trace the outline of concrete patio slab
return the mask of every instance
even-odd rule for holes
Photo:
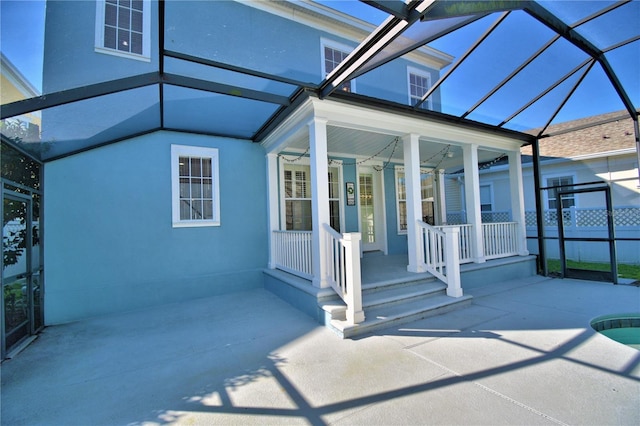
[[[601,424],[640,425],[640,351],[606,338],[590,329],[589,320],[599,315],[640,310],[639,287],[534,277],[500,284],[474,283],[464,289],[475,297],[469,308],[383,330],[354,340],[342,340],[269,292],[255,290],[94,319],[47,328],[33,344],[1,366],[1,423],[9,425],[310,424]]]

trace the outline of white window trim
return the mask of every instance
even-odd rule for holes
[[[348,52],[350,54],[354,49],[354,47],[325,38],[321,38],[321,73],[322,79],[325,79],[328,75],[325,70],[325,47],[344,52]],[[356,79],[350,80],[351,84],[351,93],[357,93],[356,84]]]
[[[171,144],[171,168],[172,190],[172,223],[174,228],[181,227],[203,227],[220,226],[219,167],[219,162],[218,149],[193,146],[177,145]],[[209,220],[180,220],[180,204],[179,200],[180,190],[179,167],[178,161],[180,156],[184,156],[206,158],[211,158],[212,166],[212,192],[213,204],[212,209],[213,215],[213,219]]]
[[[543,177],[544,187],[548,187],[548,180],[551,179],[560,178],[571,177],[574,185],[577,181],[576,178],[576,174],[568,172],[566,173],[556,173],[545,175]],[[544,210],[549,210],[549,190],[544,190]],[[578,198],[574,193],[574,207],[578,207]]]
[[[480,193],[478,194],[479,196],[480,206],[482,206],[481,188],[483,187],[487,187],[489,188],[489,192],[491,208],[489,211],[494,211],[495,206],[494,199],[493,183],[484,183],[479,185],[479,189]]]
[[[310,166],[310,157],[302,157],[294,163],[287,163],[281,156],[279,159],[279,193],[280,215],[280,229],[285,230],[286,228],[286,209],[284,169],[287,164]],[[345,203],[343,173],[343,164],[342,160],[331,159],[332,164],[329,164],[329,168],[334,167],[338,169],[339,191],[339,216],[341,233],[345,233]],[[310,185],[314,185],[312,181]]]
[[[400,203],[398,188],[398,174],[406,172],[404,166],[394,166],[394,176],[395,198],[396,217],[396,221],[397,231],[398,235],[407,235],[407,230],[402,230],[400,226],[400,216],[399,201]],[[428,169],[420,168],[420,174],[433,175],[433,171]],[[431,201],[435,203],[435,191]],[[422,199],[421,202],[426,201],[430,201],[427,199]],[[406,182],[405,184],[405,192],[406,190]],[[433,187],[433,182],[431,187],[435,190]],[[404,201],[406,202],[406,198]],[[421,190],[422,193],[422,187]]]
[[[151,0],[143,0],[143,51],[142,55],[134,53],[121,51],[114,49],[104,47],[104,24],[105,0],[97,0],[96,3],[95,41],[95,52],[131,59],[147,62],[151,62],[151,51],[150,53],[151,41],[150,33],[151,31]]]
[[[411,66],[407,66],[407,86],[408,106],[414,106],[413,100],[411,94],[411,90],[410,75],[413,74],[426,78],[428,82],[428,91],[432,86],[431,73],[421,69]],[[433,94],[425,101],[429,110],[432,110],[433,108],[432,98]]]

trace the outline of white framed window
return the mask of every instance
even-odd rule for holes
[[[428,91],[431,87],[431,74],[423,70],[409,66],[407,69],[408,97],[409,105],[413,106],[417,104]],[[432,110],[432,101],[430,96],[425,102],[421,104],[420,108],[425,109]]]
[[[493,211],[493,193],[491,184],[485,184],[479,186],[480,192],[480,206],[482,212],[489,211]]]
[[[546,178],[546,187],[557,187],[562,186],[559,190],[563,190],[572,189],[572,185],[574,184],[575,180],[573,175],[560,175],[556,176],[551,176]],[[547,200],[547,208],[554,211],[557,207],[558,197],[557,193],[558,189],[554,189],[546,190]],[[567,194],[562,197],[562,207],[563,209],[576,206],[575,194]]]
[[[151,0],[97,0],[96,9],[95,50],[99,52],[146,61],[150,61],[150,28]]]
[[[294,163],[281,162],[281,183],[282,215],[281,213],[282,229],[289,230],[312,230],[311,193],[312,187],[310,166],[308,158],[304,158]],[[341,164],[335,161],[331,162],[339,166],[329,165],[328,170],[328,179],[330,226],[340,233],[342,228],[342,211],[341,207],[342,187]]]
[[[321,39],[321,50],[322,70],[322,74],[324,78],[329,74],[350,54],[353,48],[346,45],[325,39]],[[342,84],[339,90],[356,93],[356,81],[353,79]]]
[[[218,150],[214,148],[208,148],[178,145],[171,145],[172,202],[172,219],[174,227],[220,226],[219,174],[219,163]]]
[[[406,182],[405,178],[404,167],[399,166],[395,168],[396,194],[397,217],[398,225],[398,234],[404,234],[407,232],[407,217],[406,194]],[[426,169],[421,169],[421,178],[422,217],[421,220],[431,225],[435,225],[434,206],[434,197],[433,176]]]

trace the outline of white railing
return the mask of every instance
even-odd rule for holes
[[[492,259],[516,255],[518,254],[517,233],[517,222],[506,222],[504,223],[483,223],[482,226],[484,246],[484,254],[486,259]]]
[[[470,263],[473,262],[473,250],[471,242],[471,231],[473,225],[469,224],[462,224],[458,225],[447,225],[435,226],[435,228],[444,232],[444,228],[459,227],[459,242],[458,246],[459,254],[459,258],[460,264]]]
[[[276,268],[280,269],[307,279],[311,279],[313,275],[312,264],[312,231],[285,231],[275,230],[272,235],[273,241],[273,258]]]
[[[462,291],[460,277],[459,244],[459,227],[455,226],[447,226],[440,230],[421,221],[417,221],[419,231],[420,231],[421,242],[420,246],[422,251],[420,255],[421,266],[428,272],[432,274],[442,281],[447,284],[447,295],[454,297],[462,297]]]
[[[363,322],[365,318],[362,306],[361,272],[360,265],[360,233],[351,233],[341,234],[337,232],[326,223],[323,227],[325,241],[326,255],[326,276],[330,285],[347,305],[346,320],[351,324],[357,324]]]

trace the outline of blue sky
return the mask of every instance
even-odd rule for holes
[[[30,83],[40,91],[42,83],[42,68],[44,33],[44,20],[45,14],[44,1],[36,0],[24,0],[20,1],[8,0],[0,0],[0,48],[6,57],[20,70]]]
[[[44,30],[44,0],[0,0],[0,47],[2,51],[37,89],[41,89]],[[480,55],[460,68],[449,81],[442,86],[442,92],[445,105],[445,112],[456,113],[464,112],[474,101],[470,99],[468,87],[479,89],[487,85],[487,90],[492,86],[487,83],[492,80],[478,73],[479,69],[496,70],[498,64],[487,62],[492,60],[490,53],[499,49],[507,51],[512,49],[516,56],[520,47],[513,41],[498,45],[485,42],[486,55]],[[556,121],[563,121],[623,109],[622,103],[597,64],[582,86],[563,110]],[[626,85],[632,99],[637,105],[640,101],[640,76],[639,41],[617,54],[611,54],[611,62],[621,70],[621,79]],[[432,46],[454,56],[462,55],[467,48],[484,30],[488,24],[483,22],[436,41]],[[358,1],[326,0],[319,2],[378,24],[383,21],[387,14]],[[482,121],[483,115],[492,114],[486,108],[476,116]],[[554,109],[553,102],[548,101],[550,106],[545,107],[547,115]],[[539,43],[543,43],[547,35],[542,28]],[[528,40],[534,40],[533,35],[520,35]],[[523,48],[531,50],[538,47],[532,44]],[[530,84],[525,84],[521,89],[526,90]],[[520,93],[516,87],[513,93]],[[629,21],[634,22],[633,15]]]

